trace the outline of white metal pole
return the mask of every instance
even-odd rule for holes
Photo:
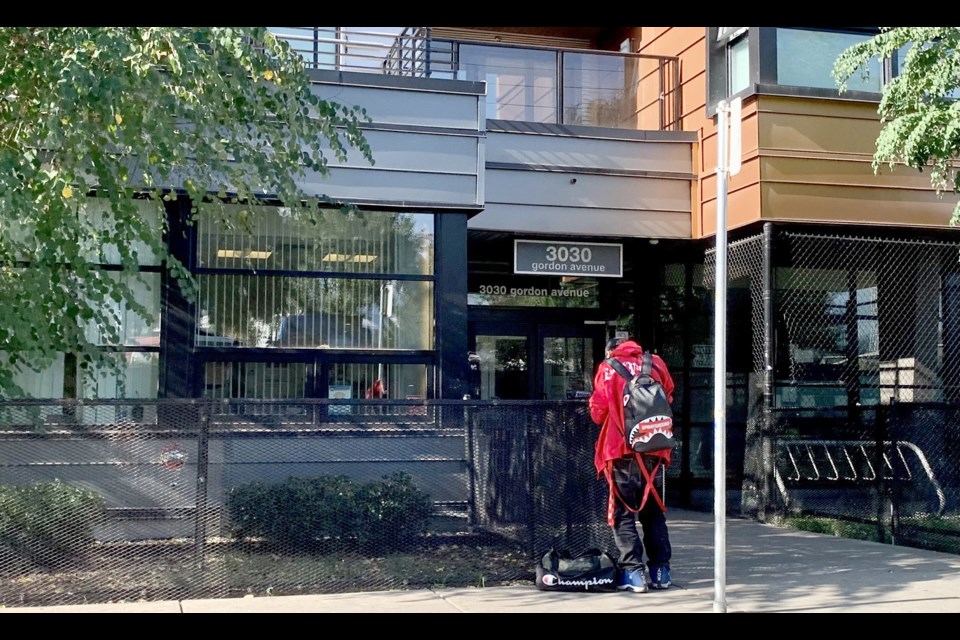
[[[726,220],[729,142],[728,138],[729,106],[728,101],[721,101],[718,106],[717,117],[718,128],[717,187],[716,246],[714,348],[714,466],[715,566],[715,592],[713,612],[726,613],[726,455],[726,335],[727,251],[727,224]]]

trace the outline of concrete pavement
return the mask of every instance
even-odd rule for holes
[[[960,613],[960,556],[792,530],[741,519],[726,519],[726,579],[716,583],[714,546],[716,531],[713,514],[670,509],[668,520],[674,552],[671,589],[644,593],[551,593],[538,591],[533,584],[517,586],[287,596],[7,608],[0,608],[0,613],[601,613]]]

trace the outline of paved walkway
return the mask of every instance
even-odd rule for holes
[[[960,556],[784,529],[747,520],[731,519],[726,520],[726,586],[718,592],[714,574],[715,523],[712,514],[671,509],[667,516],[675,555],[672,564],[673,585],[669,590],[644,593],[546,593],[529,586],[364,592],[360,593],[171,601],[109,604],[0,608],[0,613],[74,613],[78,612],[169,613],[592,613],[602,612],[645,613],[833,613],[960,613]]]

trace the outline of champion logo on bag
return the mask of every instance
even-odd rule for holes
[[[543,584],[548,587],[561,586],[592,586],[609,585],[614,583],[613,578],[605,578],[595,577],[587,579],[564,579],[552,574],[544,574],[541,579]]]

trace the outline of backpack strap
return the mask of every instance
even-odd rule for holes
[[[607,364],[609,365],[626,380],[632,380],[633,376],[620,361],[615,358],[611,357],[611,358],[606,359]]]
[[[640,373],[641,376],[648,378],[652,377],[652,367],[653,365],[652,356],[649,352],[645,352],[642,357],[642,367]],[[627,380],[631,380],[633,377],[625,367],[616,358],[610,357],[605,361],[622,376]]]
[[[642,359],[642,366],[641,375],[647,377],[651,377],[652,369],[652,354],[648,352],[644,352]]]

